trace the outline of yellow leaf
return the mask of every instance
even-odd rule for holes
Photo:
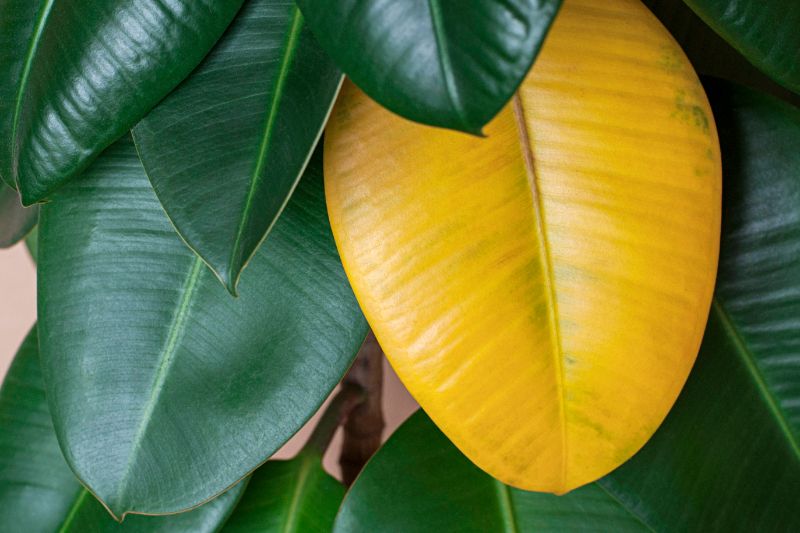
[[[332,225],[347,274],[368,319],[400,378],[438,426],[475,464],[502,481],[523,489],[563,493],[605,475],[633,455],[649,439],[672,406],[695,360],[709,309],[717,265],[721,200],[721,168],[716,130],[706,96],[684,53],[651,13],[638,0],[566,0],[535,65],[513,102],[487,127],[488,139],[412,124],[382,109],[350,84],[344,90],[327,130],[325,150],[326,193]]]

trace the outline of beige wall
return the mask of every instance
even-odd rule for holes
[[[0,249],[0,377],[4,376],[19,345],[36,319],[36,275],[32,260],[23,244],[19,244],[9,249]]]
[[[36,275],[35,268],[24,246],[20,244],[8,250],[0,250],[0,349],[0,377],[4,376],[16,350],[35,321],[36,313]],[[389,366],[386,364],[384,403],[387,425],[384,435],[387,436],[416,409],[416,404],[399,381]],[[313,427],[316,417],[275,455],[279,458],[287,458],[293,456],[305,440]],[[337,435],[325,459],[326,468],[335,475],[339,473],[337,462],[341,436]]]

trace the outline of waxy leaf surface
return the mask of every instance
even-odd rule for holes
[[[64,182],[77,175],[104,149],[123,134],[196,67],[222,33],[241,5],[242,0],[0,0],[0,175],[5,182],[19,189],[26,205],[45,199]]]
[[[750,61],[776,81],[796,93],[800,94],[800,4],[795,0],[702,0],[684,0],[707,24],[739,51]]]
[[[196,71],[134,128],[133,136],[148,176],[165,210],[184,240],[208,263],[233,293],[240,273],[281,213],[297,183],[317,141],[341,81],[341,73],[315,41],[293,1],[249,0],[221,40]]]
[[[421,411],[405,423],[368,464],[348,495],[337,518],[336,533],[384,530],[412,532],[443,531],[547,531],[622,531],[667,532],[700,531],[794,531],[800,529],[797,496],[800,492],[800,324],[800,134],[800,110],[771,98],[719,81],[707,84],[719,130],[725,175],[722,241],[718,283],[701,351],[686,385],[668,417],[650,441],[632,459],[606,477],[562,496],[526,492],[505,486],[479,471],[450,443]]]
[[[688,61],[663,27],[640,3],[626,0],[566,0],[533,69],[512,103],[487,128],[487,140],[417,125],[386,112],[352,86],[346,86],[326,132],[325,177],[330,219],[347,274],[370,324],[400,378],[438,426],[477,465],[504,482],[525,489],[563,493],[601,477],[628,459],[649,439],[671,408],[695,360],[711,300],[718,255],[721,182],[718,140],[707,99]]]
[[[562,0],[403,0],[297,0],[299,5],[319,41],[353,81],[373,98],[392,111],[419,122],[478,134],[507,102],[524,78],[535,58],[560,5]]]
[[[682,0],[641,0],[653,12],[676,40],[684,51],[699,75],[720,78],[734,82],[781,97],[800,106],[800,95],[793,92],[777,83],[755,66],[728,42],[711,28]]]
[[[323,470],[321,458],[318,454],[304,452],[289,461],[269,461],[253,475],[245,494],[223,530],[224,533],[329,533],[345,492],[343,485]]]
[[[211,533],[219,530],[244,490],[246,483],[241,483],[213,501],[189,512],[166,517],[130,516],[120,525],[77,480],[65,461],[59,448],[46,400],[39,362],[35,327],[26,338],[15,358],[0,390],[0,510],[0,530],[6,532],[45,533]]]
[[[66,187],[42,208],[39,235],[39,297],[40,341],[45,382],[61,447],[74,472],[118,517],[126,512],[162,513],[182,511],[215,496],[254,470],[305,423],[345,373],[368,330],[343,273],[328,224],[323,194],[320,156],[316,156],[267,244],[259,249],[241,283],[241,297],[233,298],[193,252],[176,235],[151,188],[129,136],[104,153],[82,177]]]
[[[375,531],[395,531],[407,533],[432,533],[442,531],[457,531],[461,533],[504,532],[511,533],[598,531],[631,532],[648,532],[639,519],[596,484],[590,484],[564,496],[522,491],[505,485],[481,471],[456,449],[423,412],[419,411],[406,421],[369,462],[345,498],[335,523],[334,533],[365,533]]]

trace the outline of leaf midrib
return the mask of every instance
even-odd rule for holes
[[[730,315],[724,307],[718,297],[715,296],[712,302],[712,308],[717,315],[725,332],[731,340],[735,347],[737,352],[754,381],[758,391],[765,401],[769,410],[776,420],[781,431],[785,436],[796,457],[800,462],[800,444],[795,436],[779,403],[770,389],[764,376],[759,367],[755,356],[752,352],[739,331]]]
[[[601,480],[593,483],[599,488],[611,499],[648,530],[653,533],[657,533],[657,531],[646,522],[642,516],[637,513],[627,505],[618,497],[603,485],[602,486]]]
[[[34,33],[31,38],[29,47],[24,59],[23,69],[20,80],[14,103],[14,110],[10,135],[10,158],[11,170],[13,170],[13,160],[16,149],[18,130],[22,106],[22,101],[27,90],[28,82],[33,64],[34,58],[38,49],[48,19],[56,0],[47,0],[39,14],[34,29]],[[13,177],[13,179],[19,188],[19,179],[18,175]]]
[[[78,512],[89,493],[87,489],[81,486],[79,490],[79,494],[73,502],[67,515],[57,533],[68,533],[70,528],[76,517]]]
[[[518,533],[519,529],[514,511],[510,493],[510,488],[503,483],[493,478],[492,480],[494,484],[504,529],[505,533]]]
[[[251,216],[255,194],[263,178],[263,170],[265,165],[267,153],[273,137],[279,107],[284,95],[284,89],[298,45],[299,37],[303,27],[303,18],[298,7],[293,6],[292,19],[287,35],[284,53],[281,59],[281,66],[275,82],[274,89],[269,106],[269,114],[265,124],[265,128],[247,194],[237,230],[229,261],[230,289],[234,292],[238,273],[233,272],[237,256],[240,249],[245,227]]]
[[[536,230],[538,234],[540,260],[544,273],[543,278],[547,286],[547,297],[548,321],[551,337],[556,346],[553,354],[556,373],[556,381],[559,397],[559,415],[561,426],[562,454],[561,459],[561,480],[562,486],[566,486],[567,476],[567,457],[568,459],[565,389],[565,380],[563,358],[563,351],[554,276],[549,242],[545,228],[544,212],[535,167],[530,135],[528,129],[523,104],[518,92],[513,96],[513,109],[520,139],[521,148],[536,221]]]
[[[470,126],[468,121],[464,115],[464,106],[458,88],[450,55],[447,39],[444,29],[444,22],[442,17],[441,6],[438,0],[428,0],[428,4],[440,68],[441,73],[445,83],[445,87],[447,96],[453,109],[457,114],[462,126],[469,131],[474,130]]]
[[[297,516],[300,503],[303,499],[303,496],[314,465],[314,461],[312,457],[303,456],[301,460],[297,476],[297,480],[281,530],[282,533],[296,533],[298,518]]]
[[[136,455],[141,446],[149,425],[152,420],[152,415],[157,405],[177,349],[180,338],[185,330],[191,302],[204,264],[200,258],[195,256],[181,292],[181,296],[171,323],[164,347],[159,357],[159,365],[154,378],[150,394],[132,443],[128,462],[124,473],[120,480],[116,504],[122,506],[129,482]]]

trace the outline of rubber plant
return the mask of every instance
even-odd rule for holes
[[[22,343],[0,388],[0,531],[39,532],[664,531],[794,531],[800,529],[800,112],[800,5],[791,1],[619,0],[105,0],[0,0],[0,248],[26,241],[37,270],[37,322]],[[390,436],[384,434],[383,354],[422,409]],[[318,412],[307,443],[288,461],[273,457]]]

